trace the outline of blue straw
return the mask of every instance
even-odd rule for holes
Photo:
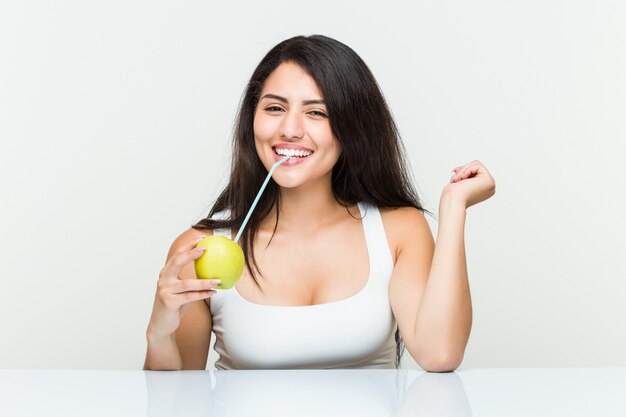
[[[276,168],[291,157],[289,154],[274,164],[269,171],[260,189],[255,198],[234,240],[236,242],[238,242],[246,225],[248,221],[267,185],[270,179],[272,174]]]

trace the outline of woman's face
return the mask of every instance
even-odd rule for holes
[[[273,177],[279,186],[286,188],[294,188],[320,181],[331,181],[332,169],[341,154],[341,147],[331,131],[326,107],[321,92],[313,78],[296,63],[286,62],[278,66],[265,81],[255,113],[253,126],[256,150],[264,166],[269,170],[273,164],[288,154],[295,155],[276,169]]]

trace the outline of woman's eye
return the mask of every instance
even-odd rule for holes
[[[269,106],[264,110],[271,112],[277,112],[282,111],[282,108],[278,106]]]
[[[311,114],[315,116],[322,117],[326,117],[328,116],[324,113],[320,111],[312,111],[308,113]]]

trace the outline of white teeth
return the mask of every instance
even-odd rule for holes
[[[275,148],[275,152],[280,155],[287,156],[287,155],[291,156],[304,157],[308,156],[312,154],[312,152],[308,151],[292,149]]]

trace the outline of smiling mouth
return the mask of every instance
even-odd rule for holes
[[[313,154],[313,152],[312,151],[300,150],[292,149],[278,148],[274,147],[273,150],[277,155],[284,156],[290,156],[298,158],[304,158],[309,156]]]

